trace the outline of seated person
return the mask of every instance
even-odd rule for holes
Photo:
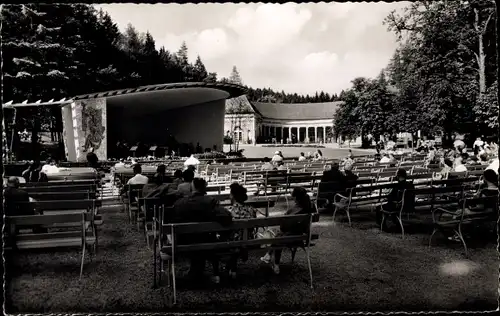
[[[388,154],[386,153],[385,152],[379,162],[382,163],[389,163],[391,160]]]
[[[307,159],[305,156],[304,152],[301,152],[299,157],[298,160],[299,161],[306,161]]]
[[[27,181],[25,182],[48,182],[48,180],[46,174],[41,172],[41,166],[39,162],[35,161],[31,164],[30,164],[29,168],[22,173],[22,177]]]
[[[344,167],[344,176],[345,186],[346,190],[351,189],[356,187],[356,183],[358,179],[358,176],[352,172],[352,164],[346,164]]]
[[[186,169],[183,173],[183,183],[179,184],[177,188],[179,195],[183,196],[187,196],[191,195],[192,191],[192,182],[194,178],[194,172],[190,169]]]
[[[454,168],[453,171],[456,172],[467,172],[467,168],[463,163],[464,159],[464,155],[462,154],[455,158]]]
[[[47,175],[48,174],[57,173],[59,172],[59,168],[57,167],[56,162],[54,159],[50,158],[48,158],[46,162],[42,167],[41,172]]]
[[[295,205],[293,207],[286,211],[285,215],[290,215],[309,214],[313,213],[313,209],[310,198],[305,189],[300,187],[296,187],[291,194],[295,201]],[[291,235],[305,234],[309,233],[309,221],[305,222],[295,223],[292,225],[282,225],[279,232],[277,232],[276,237]],[[281,249],[274,250],[276,251],[271,250],[263,257],[260,259],[264,262],[269,263],[271,262],[271,256],[274,255],[273,270],[275,274],[280,274],[280,267],[279,267],[282,251]]]
[[[127,181],[127,184],[131,185],[138,184],[147,184],[149,180],[150,179],[146,176],[142,175],[142,168],[140,164],[136,164],[133,166],[133,170],[134,176]]]
[[[279,161],[278,163],[277,161],[277,166],[276,170],[282,171],[286,171],[287,169],[288,168],[284,165],[283,161]]]
[[[315,158],[312,160],[317,161],[323,160],[323,156],[322,151],[318,149],[315,154],[314,157]]]
[[[248,198],[247,191],[244,187],[237,183],[230,184],[230,190],[231,206],[228,207],[228,211],[232,214],[233,219],[241,219],[256,218],[258,211],[253,207],[244,203]],[[245,262],[248,257],[248,253],[244,249],[240,249],[239,251],[231,256],[228,264],[228,268],[230,277],[235,278],[236,276],[237,264],[237,260],[241,257]],[[233,240],[243,240],[243,231],[236,231],[232,233],[230,239]],[[255,239],[255,231],[248,231],[248,239]]]
[[[6,216],[17,216],[36,215],[41,213],[36,212],[28,202],[30,202],[30,198],[27,192],[19,188],[20,184],[18,177],[9,177],[7,181],[7,186],[3,192],[4,200],[4,211]],[[32,229],[34,233],[43,233],[48,231],[38,225],[31,225],[29,226],[20,226],[16,228],[17,232],[21,229],[27,228]]]
[[[388,196],[386,203],[376,208],[376,220],[378,225],[382,225],[382,209],[388,212],[392,212],[394,213],[398,211],[400,206],[399,204],[403,202],[405,209],[411,212],[413,209],[415,200],[414,195],[409,192],[411,191],[404,192],[407,190],[413,190],[414,186],[412,182],[407,181],[407,172],[403,169],[399,169],[396,174],[397,182],[393,186]],[[402,200],[404,195],[404,201]]]
[[[281,156],[279,151],[276,151],[274,155],[271,160],[273,163],[277,163],[278,162],[283,161],[283,157]]]
[[[144,185],[143,190],[142,196],[148,198],[157,197],[161,195],[166,191],[168,191],[169,187],[169,183],[164,183],[163,176],[160,174],[156,173],[152,178],[152,182]]]
[[[174,179],[172,183],[172,188],[176,190],[177,190],[179,185],[183,182],[183,174],[182,170],[178,169],[174,171]]]
[[[272,163],[271,164],[271,159],[270,159],[267,157],[265,157],[264,160],[264,162],[261,168],[261,171],[270,171],[274,170],[274,167]]]
[[[213,198],[206,195],[207,182],[202,179],[196,178],[192,180],[193,193],[189,196],[180,199],[175,202],[173,212],[173,216],[174,222],[180,223],[193,222],[219,222],[222,224],[228,224],[232,222],[231,214],[224,208],[218,205],[218,201]],[[220,283],[219,268],[219,261],[216,253],[203,251],[195,254],[190,258],[191,264],[189,275],[196,280],[199,280],[202,276],[205,266],[206,259],[211,259],[213,270],[212,282],[216,283]],[[180,235],[176,238],[179,244],[190,244],[204,242],[217,242],[216,234],[212,233],[201,233],[199,234],[190,234]]]
[[[162,177],[165,178],[166,174],[166,166],[164,164],[160,164],[157,168],[156,173]]]
[[[447,158],[446,157],[443,161],[443,167],[441,170],[436,176],[437,179],[446,179],[448,178],[448,174],[453,170],[453,162],[451,159]]]
[[[499,164],[499,159],[498,157],[494,159],[486,169],[487,170],[492,170],[496,172],[498,176]]]

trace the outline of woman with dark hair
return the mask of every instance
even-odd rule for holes
[[[258,210],[249,205],[245,204],[245,202],[248,198],[246,188],[237,183],[230,184],[230,196],[232,205],[228,207],[228,211],[232,214],[233,219],[241,219],[256,218]],[[235,254],[230,257],[228,264],[229,276],[236,279],[237,261],[240,256],[244,262],[248,259],[248,252],[244,249],[238,249]],[[234,231],[229,238],[232,240],[241,240],[243,237],[243,231]],[[255,239],[255,231],[248,231],[248,239]]]
[[[313,209],[311,203],[310,197],[305,189],[301,187],[296,187],[291,194],[295,201],[295,205],[286,212],[285,215],[290,215],[309,214],[313,213]],[[294,224],[281,225],[280,230],[275,237],[291,235],[296,235],[308,233],[310,228],[309,222],[303,221],[305,222],[293,223]],[[271,250],[260,260],[266,263],[271,263],[271,257],[274,251],[274,257],[273,270],[275,274],[280,274],[280,269],[279,267],[282,251],[281,249],[276,249],[275,251]]]
[[[143,188],[143,192],[142,196],[148,198],[161,196],[164,191],[164,190],[168,190],[169,185],[163,182],[164,179],[162,175],[158,173],[154,173],[156,174],[152,177],[152,182],[145,184]]]

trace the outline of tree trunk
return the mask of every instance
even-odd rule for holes
[[[39,147],[38,138],[40,130],[40,124],[39,120],[35,119],[34,121],[31,138],[32,149],[32,153],[33,157],[38,157],[39,153]]]

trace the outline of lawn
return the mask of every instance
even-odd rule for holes
[[[178,293],[178,307],[170,307],[170,290],[165,286],[159,289],[152,289],[152,253],[147,248],[141,234],[127,223],[125,213],[116,206],[102,209],[104,223],[100,229],[100,250],[92,262],[87,261],[82,282],[78,281],[79,267],[79,252],[45,253],[24,253],[16,256],[14,262],[15,270],[9,271],[13,281],[7,285],[7,312],[17,313],[66,312],[148,312],[175,311],[203,312],[270,311],[409,311],[432,310],[492,310],[497,308],[498,284],[498,257],[494,243],[472,243],[470,260],[463,259],[461,247],[437,238],[433,247],[427,248],[428,232],[412,232],[403,241],[398,233],[379,233],[370,214],[353,217],[353,229],[343,222],[333,226],[329,215],[323,215],[314,228],[321,236],[311,253],[315,288],[313,292],[309,287],[306,259],[303,252],[298,252],[295,264],[290,264],[290,252],[284,252],[281,274],[277,276],[253,254],[246,263],[241,263],[237,282],[224,279],[218,287],[207,282],[193,285],[181,277],[187,270],[186,263],[179,264]]]
[[[298,157],[301,152],[307,153],[308,152],[314,153],[317,149],[321,150],[325,158],[345,158],[348,154],[348,149],[346,148],[339,149],[335,148],[295,147],[267,147],[248,145],[240,145],[238,149],[244,149],[243,154],[248,158],[260,158],[267,157],[271,158],[274,154],[278,150],[282,151],[284,157]],[[364,150],[352,149],[354,155],[357,156],[366,155],[375,153],[375,150]]]

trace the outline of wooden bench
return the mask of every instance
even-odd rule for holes
[[[97,189],[95,185],[56,185],[54,186],[43,186],[27,187],[21,188],[25,191],[29,193],[28,194],[37,192],[41,193],[42,192],[71,192],[82,191],[97,192]]]
[[[459,202],[455,211],[445,208],[436,208],[432,213],[433,224],[434,228],[429,240],[429,247],[431,247],[433,237],[438,230],[446,236],[447,231],[451,231],[458,236],[464,247],[465,256],[468,256],[468,251],[463,232],[465,228],[481,223],[497,223],[498,219],[498,194],[497,196],[474,198],[465,198]],[[495,205],[493,209],[485,209],[478,211],[465,212],[467,208],[476,206],[478,205]]]
[[[29,182],[21,184],[20,183],[20,188],[35,187],[59,186],[64,185],[97,185],[101,182],[97,178],[96,180],[90,179],[84,179],[82,180],[56,180],[48,182]]]
[[[93,214],[81,212],[73,214],[43,215],[17,216],[9,216],[5,217],[6,228],[8,228],[8,241],[4,249],[10,251],[14,250],[56,248],[66,248],[81,247],[80,279],[82,278],[85,256],[85,252],[88,246],[92,246],[95,253],[97,249],[97,238],[93,230],[88,231],[87,223],[92,221]],[[63,226],[73,228],[69,231],[36,233],[21,233],[18,231],[24,227],[34,226],[57,227]]]
[[[381,230],[383,230],[386,218],[390,216],[396,217],[401,228],[402,238],[404,238],[404,227],[403,222],[408,223],[415,222],[414,218],[410,218],[410,215],[414,217],[420,213],[431,215],[433,210],[438,206],[451,205],[458,204],[464,193],[464,186],[454,186],[452,187],[432,187],[416,188],[412,190],[405,190],[402,195],[402,200],[396,204],[396,208],[389,210],[381,208],[382,215]],[[405,204],[408,194],[414,199],[414,208],[410,210]]]
[[[253,239],[248,239],[248,230],[257,228],[279,226],[283,224],[289,224],[307,221],[311,229],[312,222],[320,220],[318,214],[312,214],[310,215],[298,215],[235,220],[229,225],[224,226],[218,223],[209,222],[199,223],[180,223],[176,224],[164,223],[161,218],[157,220],[161,228],[159,236],[159,247],[161,267],[160,270],[160,283],[163,270],[164,263],[167,262],[167,272],[168,282],[170,286],[170,274],[173,288],[173,301],[175,305],[177,300],[175,263],[178,257],[187,255],[201,251],[211,251],[220,253],[234,249],[239,249],[244,247],[250,251],[260,250],[289,248],[294,249],[300,248],[304,249],[306,253],[310,278],[310,286],[313,287],[312,270],[310,260],[310,249],[312,240],[319,238],[318,234],[314,236],[309,228],[309,234],[292,235],[273,238]],[[183,245],[177,243],[178,235],[185,234],[211,233],[233,230],[244,230],[243,239],[235,241],[226,241],[210,243],[202,243]],[[154,253],[154,279],[155,285],[157,272],[156,265],[156,253]]]
[[[96,193],[88,191],[77,191],[73,192],[30,192],[28,196],[38,201],[57,200],[84,200],[89,199],[96,200]],[[101,201],[100,200],[95,202],[96,204]]]

